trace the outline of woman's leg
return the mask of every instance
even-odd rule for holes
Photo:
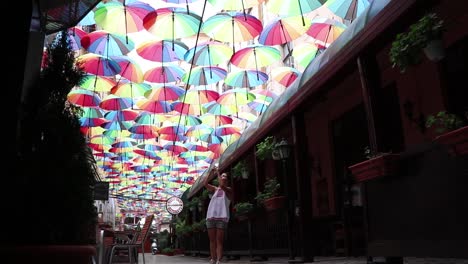
[[[224,233],[224,229],[221,229],[217,228],[216,239],[216,250],[217,260],[221,260],[223,256],[223,251]]]
[[[218,231],[218,229],[214,228],[208,228],[208,232],[210,245],[210,255],[212,260],[216,261],[217,259],[216,250],[217,244],[216,240]]]

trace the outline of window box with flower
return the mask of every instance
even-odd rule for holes
[[[351,166],[349,168],[352,174],[355,178],[356,182],[363,182],[382,177],[391,175],[395,175],[399,169],[400,158],[400,154],[396,153],[379,153],[374,155],[370,154],[370,151],[367,147],[365,152],[368,159],[364,161]]]

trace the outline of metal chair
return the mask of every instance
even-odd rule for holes
[[[145,218],[145,222],[140,232],[136,233],[133,238],[129,242],[122,244],[116,244],[112,245],[112,247],[109,260],[109,264],[113,262],[114,255],[120,251],[124,251],[128,252],[129,260],[130,263],[133,263],[133,261],[138,259],[138,249],[142,248],[141,249],[143,257],[143,263],[145,264],[145,258],[144,254],[145,254],[144,248],[145,242],[150,232],[152,222],[154,218],[154,215],[150,215]],[[133,252],[136,254],[136,258],[132,257]]]

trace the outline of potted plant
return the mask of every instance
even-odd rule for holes
[[[261,205],[268,211],[276,210],[277,209],[282,208],[285,204],[286,197],[279,194],[280,186],[280,184],[278,183],[276,178],[271,178],[267,180],[266,180],[264,184],[264,188],[262,192],[259,192],[255,198],[255,199],[259,205]]]
[[[10,251],[19,262],[58,263],[89,263],[91,256],[96,255],[96,234],[97,214],[93,198],[93,187],[99,177],[92,154],[80,129],[80,108],[67,102],[67,96],[71,89],[80,83],[85,74],[79,66],[75,64],[74,52],[70,48],[66,32],[61,32],[58,38],[47,47],[45,65],[41,72],[38,88],[41,94],[33,99],[37,104],[34,118],[31,117],[32,126],[23,137],[26,144],[21,155],[22,166],[16,169],[23,182],[21,191],[24,201],[23,209],[15,217],[25,222],[18,225],[24,227],[34,223],[34,228],[20,228],[23,232],[14,227],[15,234],[10,236],[10,245],[19,245]]]
[[[233,208],[234,216],[240,221],[242,221],[248,219],[251,212],[253,212],[254,208],[254,204],[253,204],[249,202],[238,202],[240,203],[236,203]]]
[[[426,120],[426,128],[433,128],[437,135],[433,141],[439,144],[443,145],[447,147],[451,155],[462,155],[468,153],[468,128],[466,120],[463,119],[455,114],[444,111],[441,111],[434,115],[429,115]]]
[[[421,61],[422,50],[430,60],[438,61],[444,57],[441,40],[441,38],[443,31],[443,21],[439,19],[435,13],[429,13],[424,16],[415,23],[410,26],[407,32],[397,34],[396,38],[392,43],[389,54],[392,67],[398,67],[403,74],[409,66],[419,64]]]
[[[399,169],[400,154],[394,153],[378,153],[374,154],[370,153],[370,149],[366,146],[365,152],[367,160],[364,161],[351,166],[349,168],[352,174],[355,178],[356,182],[363,182],[374,179],[390,175],[393,175],[397,173]]]
[[[231,172],[234,178],[238,178],[241,177],[244,179],[248,179],[249,174],[248,167],[245,161],[244,160],[240,160],[232,169]]]
[[[260,160],[264,160],[270,158],[272,158],[272,153],[273,153],[275,149],[276,141],[274,137],[273,136],[269,136],[265,138],[262,141],[257,144],[256,145],[256,149],[255,154]]]

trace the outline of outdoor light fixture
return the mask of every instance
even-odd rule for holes
[[[283,138],[280,142],[275,145],[275,147],[278,151],[279,156],[281,160],[285,160],[289,158],[291,150],[291,147],[285,139]]]

